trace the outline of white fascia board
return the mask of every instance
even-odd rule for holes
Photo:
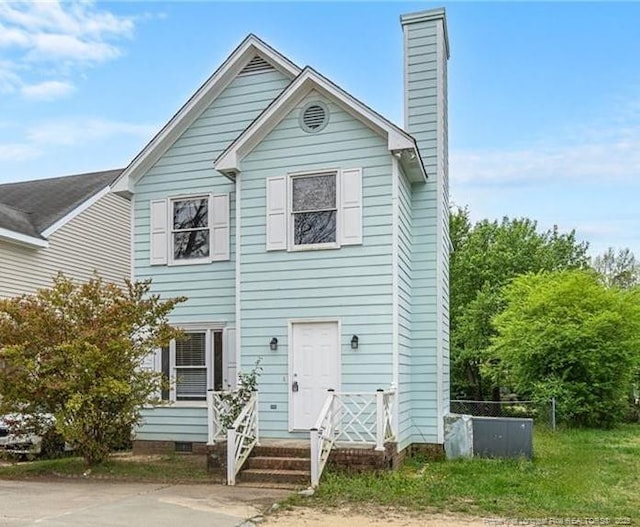
[[[107,186],[97,193],[90,197],[42,232],[42,237],[48,238],[59,229],[73,219],[86,210],[109,193],[111,189]]]
[[[388,133],[388,148],[390,151],[405,150],[415,150],[415,144],[413,140],[404,133],[401,134],[393,130]]]
[[[17,244],[27,246],[33,248],[47,248],[49,245],[48,241],[43,239],[38,238],[27,235],[3,228],[0,228],[0,239],[6,240]]]
[[[220,67],[195,93],[135,158],[123,172],[113,185],[114,192],[126,192],[133,193],[135,183],[168,149],[180,136],[222,92],[233,80],[246,64],[250,60],[257,54],[264,56],[276,69],[293,78],[301,72],[300,68],[266,44],[254,35],[250,35],[232,53]]]
[[[218,159],[214,164],[214,168],[219,171],[225,174],[234,174],[239,171],[239,163],[237,153],[238,152],[234,150],[229,152]]]

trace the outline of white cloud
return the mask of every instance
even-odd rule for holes
[[[611,110],[606,118],[600,121],[578,125],[573,131],[560,136],[550,132],[550,137],[543,142],[532,142],[531,146],[518,149],[480,149],[451,151],[451,176],[460,182],[478,184],[502,184],[540,181],[545,179],[582,180],[596,180],[602,178],[613,180],[636,180],[640,174],[640,111],[640,99],[631,99]]]
[[[29,86],[44,84],[44,75],[51,79],[53,73],[60,78],[53,79],[62,84],[70,85],[69,77],[86,67],[114,59],[122,55],[122,44],[132,37],[137,21],[149,18],[144,14],[139,17],[117,15],[91,0],[77,0],[65,1],[57,0],[22,2],[7,0],[0,2],[0,47],[2,51],[4,66],[0,61],[0,93],[21,92],[26,95],[30,93]],[[58,90],[61,96],[67,94],[68,90]],[[48,99],[54,98],[51,90]]]
[[[50,100],[55,99],[69,95],[75,91],[75,87],[71,84],[67,82],[57,81],[45,81],[40,83],[31,85],[24,85],[21,89],[22,95],[26,98],[34,100]]]
[[[21,143],[10,143],[8,144],[0,144],[0,161],[6,162],[11,161],[24,161],[28,159],[32,159],[41,155],[41,151],[35,146],[31,144]]]
[[[139,124],[95,118],[85,117],[55,122],[45,123],[27,131],[27,137],[31,143],[43,145],[74,145],[85,144],[97,140],[117,136],[132,136],[144,138],[149,138],[157,129],[156,125]]]
[[[21,84],[20,77],[12,70],[11,66],[7,64],[0,61],[0,94],[7,94],[15,92],[17,87]]]
[[[33,36],[33,46],[26,55],[27,60],[55,61],[61,60],[67,63],[87,63],[102,62],[111,59],[117,58],[121,53],[117,46],[105,42],[93,41],[85,41],[73,35],[55,34],[41,34]]]
[[[40,61],[70,61],[76,63],[99,62],[117,57],[119,53],[117,42],[132,36],[135,25],[134,17],[117,16],[105,10],[98,9],[92,1],[75,1],[69,2],[50,1],[44,2],[3,2],[0,6],[0,47],[22,47],[27,60]]]

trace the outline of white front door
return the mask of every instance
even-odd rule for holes
[[[313,427],[317,419],[327,397],[327,390],[331,388],[337,391],[340,389],[339,380],[340,340],[338,322],[301,322],[292,324],[290,394],[290,404],[291,426],[292,430],[308,430]]]

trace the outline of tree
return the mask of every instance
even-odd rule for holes
[[[524,275],[516,278],[503,292],[506,308],[493,319],[498,335],[494,338],[492,348],[500,363],[494,370],[501,373],[503,382],[514,386],[519,394],[541,401],[556,397],[559,418],[567,423],[581,426],[610,427],[621,419],[627,407],[627,399],[638,368],[640,352],[640,291],[606,288],[595,273],[585,270],[571,270]]]
[[[127,283],[125,289],[104,282],[97,276],[83,284],[77,284],[60,274],[56,277],[52,288],[40,290],[34,294],[0,301],[0,361],[4,366],[0,371],[0,414],[15,413],[36,417],[49,414],[54,416],[56,429],[84,458],[87,466],[103,461],[113,447],[122,441],[122,434],[138,422],[140,407],[154,398],[160,387],[160,374],[142,368],[145,357],[179,333],[168,324],[167,315],[182,298],[163,300],[150,293],[150,281]]]
[[[499,387],[489,379],[483,379],[482,365],[492,361],[489,351],[491,338],[496,334],[490,320],[503,309],[502,288],[518,275],[529,272],[587,267],[588,263],[586,243],[577,242],[573,231],[567,234],[560,233],[556,228],[538,233],[536,222],[526,218],[516,219],[503,218],[502,222],[485,220],[472,224],[467,209],[454,209],[450,215],[450,231],[453,247],[450,264],[451,380],[454,397],[482,400],[489,396],[499,398]]]
[[[633,286],[640,285],[640,264],[638,264],[633,253],[627,248],[619,250],[616,255],[614,249],[610,247],[604,254],[595,257],[592,262],[592,267],[599,273],[604,284],[608,287],[612,287],[629,288]]]

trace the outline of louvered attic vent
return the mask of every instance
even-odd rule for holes
[[[304,131],[311,133],[318,132],[324,128],[328,122],[329,116],[328,108],[322,103],[318,101],[307,104],[302,110],[300,116],[300,125]]]
[[[270,71],[275,69],[270,63],[260,56],[254,56],[241,71],[238,75],[246,75],[265,72]]]

